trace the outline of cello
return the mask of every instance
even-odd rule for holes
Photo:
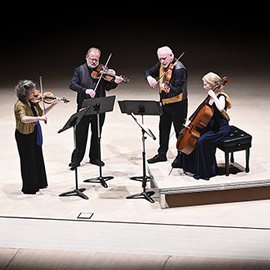
[[[210,96],[207,96],[204,100],[193,113],[189,118],[190,123],[186,125],[181,131],[179,136],[177,140],[176,146],[178,150],[188,155],[192,153],[196,146],[198,138],[200,137],[201,133],[206,126],[207,126],[211,119],[213,115],[214,110],[212,106],[208,103],[210,99]],[[228,84],[229,80],[227,77],[224,77],[222,82],[214,86],[213,90],[214,92],[221,87],[227,84]]]

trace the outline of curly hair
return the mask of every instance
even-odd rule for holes
[[[16,94],[19,100],[22,100],[20,101],[24,102],[26,101],[29,94],[29,92],[30,92],[35,88],[35,84],[30,80],[20,80],[16,86],[15,89]]]

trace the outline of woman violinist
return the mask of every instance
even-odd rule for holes
[[[53,103],[43,111],[38,103],[41,99],[36,96],[35,84],[29,80],[23,80],[18,83],[15,89],[18,99],[14,107],[14,111],[16,122],[16,126],[15,137],[17,144],[20,160],[22,183],[22,192],[25,194],[35,194],[41,189],[46,188],[48,184],[46,174],[42,150],[42,133],[39,121],[47,121],[46,113],[47,113],[61,100],[57,97]]]
[[[203,130],[197,141],[195,149],[189,154],[187,154],[180,152],[172,164],[172,168],[183,168],[184,172],[190,172],[196,180],[200,179],[209,180],[210,177],[217,175],[217,165],[215,155],[217,142],[229,133],[230,128],[228,123],[229,119],[226,113],[227,108],[231,108],[231,103],[227,94],[221,91],[224,84],[222,79],[216,74],[211,71],[202,78],[203,82],[203,87],[208,95],[208,104],[212,106],[213,110],[213,114],[211,120]]]

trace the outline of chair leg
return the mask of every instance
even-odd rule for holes
[[[229,153],[227,152],[225,152],[225,164],[226,176],[229,176]]]
[[[231,163],[234,163],[234,154],[235,153],[231,152],[231,160],[230,158]]]
[[[249,160],[250,154],[250,150],[248,147],[246,150],[246,169],[245,170],[247,174],[250,170],[249,167]]]

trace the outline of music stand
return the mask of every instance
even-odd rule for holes
[[[142,181],[143,192],[126,197],[127,199],[144,198],[150,202],[154,204],[154,200],[150,197],[156,193],[152,191],[146,192],[146,186],[147,180],[151,178],[146,175],[146,163],[145,156],[146,158],[145,146],[145,142],[146,138],[145,134],[148,134],[151,138],[155,140],[156,138],[152,132],[143,123],[143,115],[162,115],[162,110],[159,102],[155,101],[142,101],[138,100],[130,101],[125,100],[123,101],[118,101],[121,112],[132,116],[132,117],[141,129],[142,133],[142,139],[143,149],[142,153],[143,165],[143,176],[130,177],[133,180]],[[142,115],[142,123],[139,123],[135,117],[135,115]]]
[[[76,150],[76,128],[77,124],[81,121],[81,119],[86,113],[88,109],[89,108],[82,108],[82,109],[70,116],[69,120],[66,123],[63,128],[58,131],[58,133],[60,133],[72,127],[73,127],[74,147]],[[78,176],[77,167],[75,167],[75,188],[74,190],[62,193],[59,195],[60,197],[65,196],[78,196],[84,199],[88,199],[88,197],[82,192],[86,190],[85,188],[78,188]]]
[[[103,113],[113,111],[114,104],[115,100],[115,96],[111,96],[107,97],[104,97],[92,99],[85,99],[82,104],[82,107],[87,107],[88,109],[85,115],[92,115],[96,114],[97,116],[97,121],[98,141],[98,157],[101,161],[101,143],[100,118],[100,113]],[[108,186],[106,182],[107,181],[114,178],[113,176],[105,176],[107,177],[102,176],[102,167],[103,166],[99,165],[99,176],[97,177],[84,180],[84,182],[95,182],[99,181],[104,188],[107,188]]]

